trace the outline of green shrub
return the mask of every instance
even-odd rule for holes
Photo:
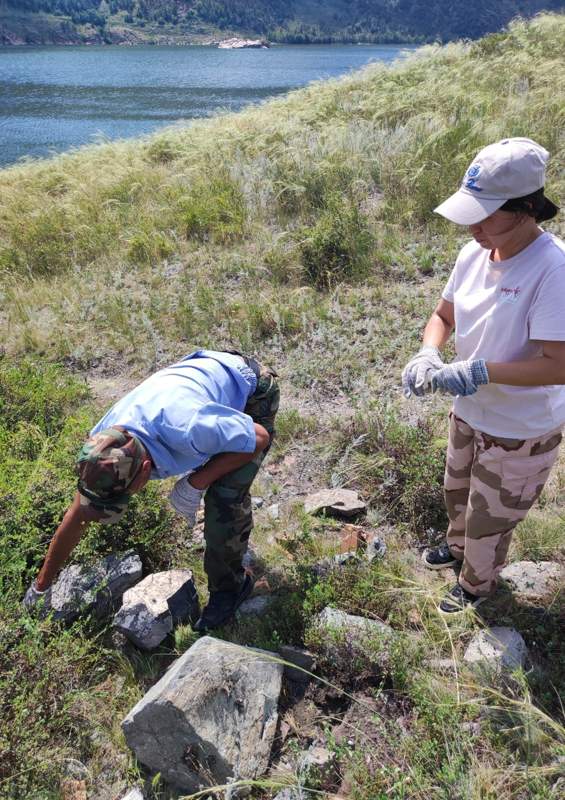
[[[49,436],[57,432],[64,424],[66,414],[89,396],[87,385],[66,375],[63,371],[55,365],[45,363],[39,359],[22,359],[15,360],[5,357],[0,359],[0,413],[1,425],[11,429],[21,423],[27,423],[38,428],[45,434]]]
[[[149,265],[154,264],[171,255],[173,251],[172,244],[165,234],[156,231],[146,232],[141,231],[135,234],[129,239],[128,257],[132,262],[142,265]]]
[[[342,281],[361,280],[367,276],[370,266],[370,256],[374,241],[373,236],[364,217],[356,206],[348,199],[335,194],[328,203],[328,207],[320,215],[316,223],[303,231],[303,239],[300,246],[302,262],[308,282],[320,289],[328,289]]]
[[[244,195],[239,185],[227,175],[208,178],[201,177],[192,185],[190,191],[178,201],[178,217],[180,226],[186,236],[201,241],[211,241],[219,243],[228,243],[243,237],[247,216],[247,210]]]

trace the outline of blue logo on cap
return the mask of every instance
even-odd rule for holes
[[[484,191],[476,185],[481,169],[480,165],[475,164],[470,167],[467,172],[466,177],[467,178],[464,183],[465,187],[473,191],[478,192]]]

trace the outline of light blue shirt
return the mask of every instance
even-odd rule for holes
[[[151,478],[161,478],[185,474],[200,467],[214,455],[225,452],[251,453],[256,449],[256,438],[253,419],[243,412],[249,396],[256,390],[257,378],[241,357],[222,352],[199,350],[187,356],[179,362],[155,373],[126,395],[111,408],[92,430],[92,434],[116,425],[121,425],[140,439],[152,458],[154,466]]]

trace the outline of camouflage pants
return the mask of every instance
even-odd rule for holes
[[[246,464],[216,481],[206,491],[204,500],[205,510],[204,536],[206,544],[204,565],[208,578],[209,591],[236,591],[244,578],[242,562],[253,525],[250,488],[269,449],[270,445]],[[244,411],[267,430],[272,439],[275,432],[274,423],[279,404],[279,389],[275,372],[261,365],[255,393],[250,396]]]
[[[486,596],[495,589],[498,575],[505,563],[513,530],[526,515],[539,496],[557,457],[562,435],[559,429],[540,438],[523,440],[495,437],[479,432],[451,413],[444,489],[449,522],[447,541],[452,555],[463,563],[458,583],[475,595]]]

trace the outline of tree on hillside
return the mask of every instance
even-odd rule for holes
[[[565,0],[490,0],[475,0],[471,8],[467,2],[452,0],[331,0],[303,3],[298,0],[3,0],[4,5],[26,12],[42,11],[67,16],[77,23],[87,22],[102,27],[109,15],[125,12],[128,24],[144,25],[146,21],[162,24],[177,25],[181,22],[266,35],[275,40],[297,42],[326,41],[414,41],[447,40],[455,38],[474,38],[501,28],[517,15],[528,17],[542,10],[565,11]]]

